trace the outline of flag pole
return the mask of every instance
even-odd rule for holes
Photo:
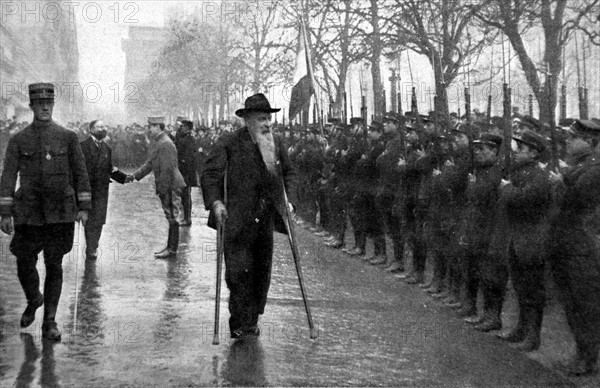
[[[316,91],[316,83],[314,77],[314,73],[313,71],[311,57],[309,53],[310,51],[310,47],[308,43],[307,31],[305,21],[303,16],[301,16],[301,28],[305,49],[305,53],[306,57],[307,67],[309,74],[310,81],[314,92],[315,104],[317,109],[320,113],[321,109],[319,99],[317,98]],[[319,123],[321,135],[324,136],[323,122],[320,118]]]

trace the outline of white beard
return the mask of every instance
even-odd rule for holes
[[[261,133],[255,133],[253,137],[259,149],[264,162],[269,172],[274,175],[276,174],[276,165],[275,146],[273,136],[271,132],[263,134]]]

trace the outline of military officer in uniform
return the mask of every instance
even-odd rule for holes
[[[528,351],[537,350],[540,344],[540,336],[545,300],[544,273],[546,256],[545,251],[548,229],[547,215],[551,204],[551,189],[547,174],[538,163],[546,148],[545,139],[534,131],[526,130],[513,138],[517,143],[517,149],[514,155],[514,163],[509,180],[502,180],[501,201],[505,204],[510,236],[509,245],[509,267],[511,280],[517,295],[519,310],[518,324],[514,330],[501,338],[514,342],[522,342],[517,346],[521,350]],[[499,328],[501,306],[491,304],[490,327]]]
[[[3,173],[0,182],[0,225],[2,232],[14,235],[10,245],[11,252],[16,256],[18,277],[27,299],[27,306],[21,318],[20,327],[28,327],[34,321],[36,309],[44,305],[42,336],[51,340],[60,340],[61,334],[55,319],[62,288],[62,257],[72,249],[75,221],[80,221],[85,225],[91,205],[90,185],[83,156],[76,133],[61,127],[52,120],[54,104],[54,85],[47,83],[29,85],[30,107],[34,114],[33,123],[10,139],[7,147]],[[40,252],[44,253],[46,272],[43,296],[40,292],[40,281],[36,267],[37,257]],[[20,188],[14,192],[18,178],[20,182]]]
[[[126,181],[126,174],[113,167],[112,160],[112,151],[110,146],[104,141],[107,133],[106,127],[102,120],[94,120],[89,124],[90,136],[80,144],[85,160],[92,193],[92,207],[89,213],[89,217],[85,227],[86,251],[86,259],[93,260],[97,259],[97,250],[103,227],[106,221],[106,217],[108,204],[109,186],[111,179],[122,184]]]
[[[179,117],[177,121],[180,125],[175,137],[175,145],[177,150],[178,160],[178,167],[185,181],[186,185],[181,192],[181,197],[184,216],[183,221],[179,224],[182,226],[190,226],[192,222],[191,220],[192,206],[191,191],[192,187],[198,186],[198,181],[196,169],[196,162],[198,150],[197,151],[196,142],[192,134],[193,128],[193,122],[187,118],[183,117]]]
[[[566,143],[568,158],[571,166],[562,174],[550,173],[551,180],[560,183],[563,193],[558,199],[559,213],[552,219],[549,234],[549,260],[553,276],[563,302],[568,322],[575,339],[576,347],[576,354],[574,359],[566,365],[566,372],[575,375],[585,375],[597,372],[597,364],[600,347],[600,273],[600,261],[598,243],[589,225],[595,209],[600,203],[600,159],[598,155],[598,145],[600,137],[600,126],[592,121],[578,119],[571,127],[571,133]]]
[[[502,176],[502,172],[498,162],[500,149],[502,142],[502,137],[493,134],[483,133],[479,139],[474,141],[474,174],[469,174],[469,184],[466,197],[468,202],[464,228],[461,240],[465,252],[462,263],[463,271],[463,278],[466,285],[465,297],[461,308],[457,314],[465,317],[467,322],[477,325],[484,323],[485,315],[477,316],[477,308],[476,304],[478,291],[481,281],[483,271],[490,271],[495,264],[492,257],[488,253],[490,242],[490,236],[493,229],[494,216],[499,196],[499,189]],[[485,291],[492,288],[484,284],[484,300],[490,294]],[[490,303],[484,302],[485,307]]]
[[[164,117],[149,117],[148,121],[149,127],[149,134],[152,141],[150,156],[140,168],[128,177],[127,181],[140,180],[150,173],[154,172],[156,194],[159,196],[164,213],[169,225],[167,245],[163,250],[154,253],[157,259],[162,259],[174,256],[177,252],[179,243],[179,224],[182,211],[180,191],[187,185],[178,168],[177,151],[173,142],[165,131]]]

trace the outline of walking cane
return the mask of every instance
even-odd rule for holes
[[[76,263],[75,284],[75,301],[73,321],[73,333],[76,334],[77,328],[77,323],[78,301],[78,269],[79,265],[80,235],[81,222],[77,220],[76,227],[76,246],[75,259]]]
[[[217,346],[220,342],[219,335],[220,300],[222,271],[222,264],[224,253],[224,238],[225,220],[223,219],[217,226],[217,273],[216,288],[215,311],[215,315],[214,334],[212,344]],[[227,166],[226,164],[224,175],[224,204],[226,207],[227,201]]]
[[[286,212],[286,216],[284,220],[288,234],[288,239],[290,244],[295,265],[301,292],[307,316],[310,332],[310,339],[317,339],[318,333],[314,326],[310,308],[306,294],[301,268],[300,258],[295,236],[295,231],[293,228],[293,222],[291,213],[289,207],[289,203],[282,175],[282,183]]]

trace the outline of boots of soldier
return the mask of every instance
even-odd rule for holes
[[[58,341],[61,339],[61,333],[57,326],[55,319],[57,309],[61,293],[63,280],[62,265],[62,255],[61,257],[45,258],[46,266],[46,276],[44,286],[44,321],[42,325],[42,336],[47,339]]]
[[[502,326],[500,315],[501,311],[501,303],[500,305],[495,301],[490,301],[488,306],[485,311],[484,318],[482,322],[474,326],[474,329],[484,332],[488,332],[494,330],[500,330]]]
[[[497,334],[497,337],[505,341],[512,343],[517,343],[522,341],[525,339],[526,331],[526,321],[525,312],[526,310],[522,303],[519,303],[518,323],[514,328],[509,331],[505,333],[501,333]]]
[[[154,254],[156,259],[164,259],[172,256],[176,254],[179,241],[179,224],[170,224],[169,226],[167,246],[161,251]]]
[[[527,307],[526,314],[525,335],[524,340],[516,347],[520,350],[530,352],[538,349],[540,345],[540,338],[541,328],[543,317],[543,308]]]

